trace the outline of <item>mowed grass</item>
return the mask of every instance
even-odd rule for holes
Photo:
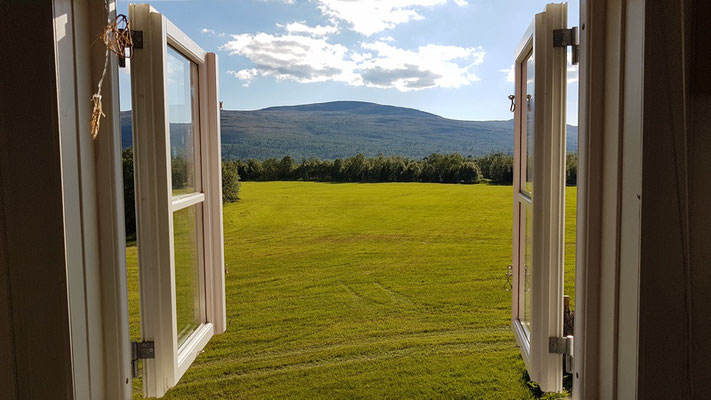
[[[511,293],[504,290],[506,265],[511,262],[512,192],[511,186],[426,184],[416,183],[340,184],[303,182],[246,182],[242,186],[241,201],[224,207],[224,221],[228,331],[214,338],[166,399],[344,398],[353,399],[416,398],[532,399],[523,379],[524,367],[510,329]],[[135,247],[128,247],[128,259],[132,337],[138,337],[138,310]],[[574,224],[575,188],[568,188],[568,233],[566,237],[567,263],[574,260]],[[566,290],[572,290],[573,267],[566,270]]]

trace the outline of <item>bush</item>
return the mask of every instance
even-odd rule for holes
[[[569,186],[574,186],[577,184],[577,180],[578,158],[577,153],[568,153],[566,157],[566,184]]]
[[[241,188],[241,184],[239,180],[238,166],[237,162],[231,161],[222,161],[222,199],[223,203],[229,203],[237,201],[239,198],[239,192]]]

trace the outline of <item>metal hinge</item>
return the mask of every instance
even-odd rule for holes
[[[549,337],[549,353],[560,354],[564,356],[564,366],[565,372],[569,373],[573,373],[574,349],[574,336],[569,335],[565,337]]]
[[[553,31],[553,47],[565,47],[572,46],[572,64],[578,64],[579,58],[579,54],[578,27],[574,27],[566,29],[557,29]]]
[[[138,367],[138,359],[155,359],[155,345],[153,341],[145,341],[143,342],[131,342],[132,354],[132,375],[135,379],[139,374]]]
[[[568,355],[573,355],[573,336],[567,336],[565,337],[549,337],[549,353]]]

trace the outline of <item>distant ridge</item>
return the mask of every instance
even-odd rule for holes
[[[333,101],[335,102],[318,103],[301,105],[287,106],[277,106],[265,108],[258,111],[279,111],[324,112],[346,112],[355,114],[366,115],[426,115],[437,118],[444,118],[437,115],[411,108],[400,107],[367,102],[355,101]]]
[[[419,158],[434,153],[460,153],[464,155],[479,156],[496,152],[513,153],[513,120],[499,121],[467,121],[453,120],[415,109],[355,101],[335,101],[323,103],[272,107],[251,111],[223,110],[221,116],[223,158],[256,158],[260,159],[290,155],[298,159],[312,157],[331,159],[351,156],[359,152],[371,157],[381,153],[385,155],[400,155]],[[130,112],[122,112],[121,119],[124,148],[131,145]],[[577,127],[568,125],[568,151],[577,151]]]

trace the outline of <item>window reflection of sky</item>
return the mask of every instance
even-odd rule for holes
[[[172,48],[168,46],[166,68],[166,79],[169,110],[169,119],[170,123],[190,123],[192,120],[191,101],[190,68],[190,61]]]

